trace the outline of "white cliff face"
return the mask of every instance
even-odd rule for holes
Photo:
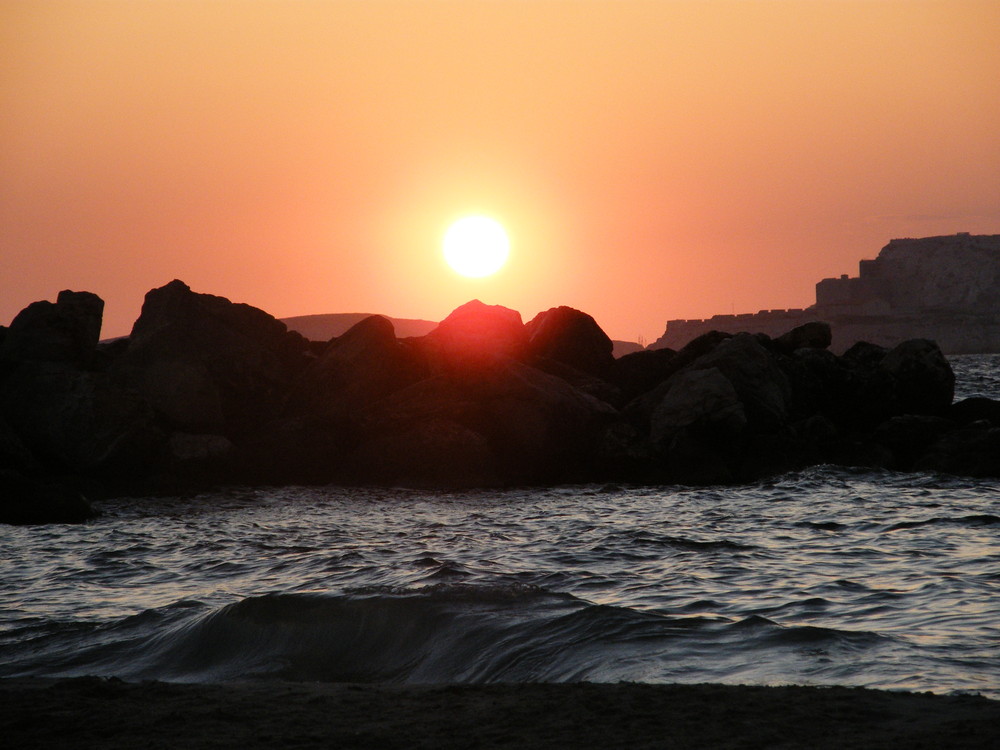
[[[1000,314],[1000,235],[978,236],[961,234],[952,236],[917,239],[894,240],[884,247],[878,257],[879,274],[886,282],[888,298],[893,310],[904,312],[929,311],[968,314]]]
[[[679,348],[697,336],[710,331],[765,333],[773,338],[807,322],[821,320],[832,324],[833,350],[840,353],[859,340],[890,347],[910,338],[928,338],[936,341],[945,353],[1000,352],[1000,235],[956,235],[915,239],[895,239],[883,248],[876,259],[861,261],[859,277],[821,280],[817,285],[817,305],[803,310],[763,311],[754,315],[723,315],[704,320],[669,320],[664,335],[648,348]]]

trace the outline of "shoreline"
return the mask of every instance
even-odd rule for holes
[[[0,734],[12,748],[207,748],[211,747],[270,748],[653,748],[1000,748],[1000,701],[970,695],[948,696],[842,687],[563,683],[404,686],[377,684],[262,682],[191,684],[150,682],[130,683],[111,678],[0,678]]]

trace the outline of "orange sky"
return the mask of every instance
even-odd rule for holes
[[[1000,2],[768,1],[466,0],[461,2],[155,1],[48,2],[0,0],[0,324],[34,299],[53,299],[60,289],[92,290],[107,301],[103,336],[127,334],[146,290],[180,277],[195,289],[255,305],[277,316],[364,311],[437,320],[472,297],[518,309],[525,318],[562,303],[590,312],[614,339],[658,338],[667,319],[811,304],[818,279],[850,272],[893,237],[1000,230]],[[449,220],[473,211],[491,214],[508,228],[512,245],[508,267],[488,280],[459,278],[441,260],[440,240]]]

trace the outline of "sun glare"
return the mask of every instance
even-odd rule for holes
[[[459,274],[469,277],[483,277],[498,271],[506,262],[509,252],[509,241],[506,233],[500,223],[488,217],[482,216],[468,216],[454,222],[445,233],[443,244],[443,252],[448,265]]]

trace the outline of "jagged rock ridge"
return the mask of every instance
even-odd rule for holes
[[[265,312],[172,282],[149,293],[129,338],[98,344],[101,302],[94,294],[63,291],[56,303],[34,303],[0,333],[0,520],[19,523],[81,521],[89,512],[84,495],[172,493],[224,483],[364,483],[441,487],[470,487],[600,481],[711,484],[741,482],[819,462],[1000,476],[1000,403],[976,398],[952,405],[954,375],[936,343],[921,338],[888,349],[859,342],[840,357],[829,351],[830,326],[815,323],[779,337],[710,332],[679,350],[642,351],[613,360],[610,341],[591,316],[569,307],[551,308],[525,324],[517,311],[475,300],[460,307],[424,337],[398,338],[390,320],[372,315],[326,343],[310,342]]]

